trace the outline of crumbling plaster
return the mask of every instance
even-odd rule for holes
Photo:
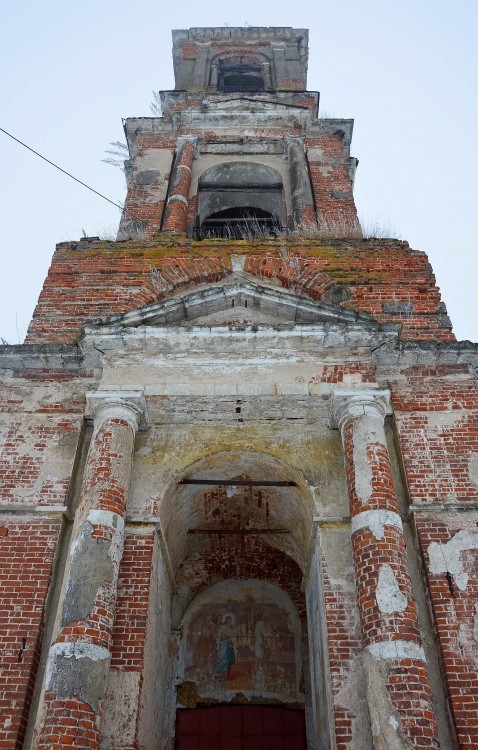
[[[470,530],[466,529],[462,529],[453,535],[451,539],[445,543],[433,542],[428,546],[429,566],[431,574],[451,573],[458,587],[461,591],[465,591],[467,587],[469,576],[464,564],[463,553],[469,550],[478,550],[478,533],[474,533]]]

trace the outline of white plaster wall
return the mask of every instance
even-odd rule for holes
[[[323,622],[322,576],[320,562],[320,551],[317,539],[314,544],[309,570],[306,582],[306,598],[309,641],[309,654],[311,693],[311,719],[307,716],[309,747],[318,748],[318,750],[329,750],[332,722],[330,687],[330,681],[325,671],[327,662],[325,641],[326,635]]]

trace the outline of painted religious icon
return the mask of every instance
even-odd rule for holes
[[[289,699],[297,694],[300,668],[300,622],[294,620],[293,613],[249,585],[248,591],[235,590],[235,596],[219,597],[204,600],[191,615],[184,632],[183,665],[183,678],[196,684],[201,695],[219,697],[225,690],[274,697],[281,696]]]
[[[230,614],[224,616],[222,625],[221,625],[217,639],[217,657],[214,672],[217,675],[222,675],[227,672],[236,662],[236,655],[234,647],[234,639],[236,635],[236,631],[233,624],[235,617]]]

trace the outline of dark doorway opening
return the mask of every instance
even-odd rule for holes
[[[303,710],[294,710],[279,706],[251,705],[238,706],[224,705],[177,711],[175,750],[306,750],[305,716]]]

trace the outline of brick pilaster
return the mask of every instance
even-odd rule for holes
[[[116,602],[118,573],[124,545],[124,522],[131,471],[135,436],[143,409],[143,395],[138,392],[116,394],[106,393],[89,394],[88,405],[94,417],[94,431],[87,459],[77,514],[72,536],[59,631],[50,649],[46,670],[43,701],[33,746],[37,750],[58,750],[67,746],[94,750],[99,747],[99,724],[111,657],[111,645]]]
[[[399,749],[439,747],[424,651],[422,646],[416,609],[408,567],[401,519],[393,481],[384,428],[384,421],[388,406],[388,392],[371,390],[354,392],[334,392],[332,407],[332,424],[340,428],[343,443],[345,467],[350,501],[353,551],[357,592],[361,623],[365,675],[374,746],[378,748],[393,747]]]
[[[291,184],[291,198],[294,223],[296,229],[303,229],[307,227],[317,227],[312,190],[310,181],[309,170],[305,150],[304,139],[296,136],[285,136],[285,150],[288,158]]]

